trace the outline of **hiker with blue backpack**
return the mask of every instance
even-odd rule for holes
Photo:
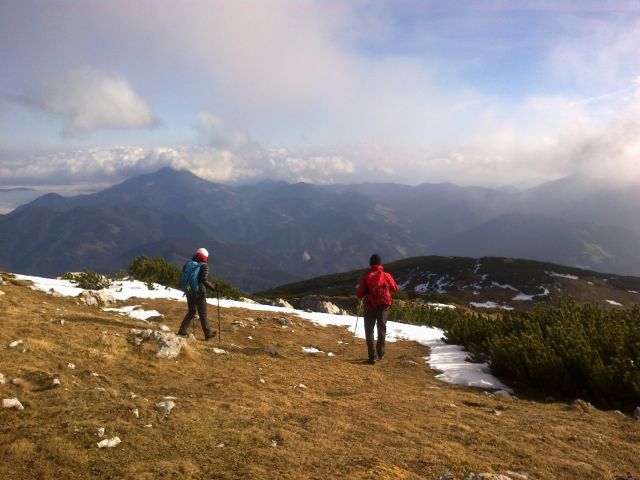
[[[357,290],[356,294],[359,299],[363,299],[363,311],[365,334],[368,352],[368,364],[375,364],[377,360],[383,360],[385,349],[386,325],[388,312],[393,302],[391,297],[398,289],[395,281],[391,275],[385,272],[378,254],[373,254],[370,258],[370,269],[362,278]],[[377,325],[377,341],[374,349],[374,329]]]
[[[213,291],[217,288],[208,281],[208,251],[204,248],[199,248],[190,261],[186,262],[181,272],[180,281],[180,287],[186,294],[188,306],[188,312],[184,318],[179,330],[178,335],[187,335],[188,328],[197,311],[206,341],[216,336],[216,331],[212,332],[210,329],[207,316],[207,308],[206,289]]]

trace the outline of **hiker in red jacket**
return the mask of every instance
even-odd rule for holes
[[[377,360],[382,360],[384,356],[387,316],[392,303],[391,294],[397,292],[397,286],[392,276],[388,273],[384,272],[379,255],[375,254],[370,257],[370,269],[362,278],[356,293],[358,298],[363,299],[365,333],[368,351],[368,364],[374,364]],[[377,323],[377,344],[374,350],[374,327]]]

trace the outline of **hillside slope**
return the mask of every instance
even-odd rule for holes
[[[427,256],[411,258],[385,264],[385,270],[393,275],[401,291],[399,298],[405,296],[452,302],[466,306],[489,306],[493,304],[499,308],[529,309],[536,303],[542,302],[556,306],[561,299],[571,296],[579,303],[594,303],[606,308],[617,308],[616,304],[628,306],[640,302],[640,278],[608,274],[543,262],[510,258],[486,257],[477,259],[464,257]],[[295,298],[308,295],[353,296],[357,285],[365,270],[361,269],[333,275],[328,275],[280,286],[257,294],[269,297]]]
[[[61,298],[30,290],[25,283],[2,275],[9,282],[1,287],[0,370],[9,381],[0,385],[1,398],[18,397],[26,410],[0,409],[0,477],[13,479],[158,478],[263,478],[270,479],[337,478],[437,479],[449,471],[458,479],[471,472],[513,473],[540,480],[597,478],[617,480],[636,480],[640,465],[635,449],[640,439],[640,424],[618,413],[590,410],[559,402],[544,403],[487,396],[482,391],[441,383],[424,363],[425,349],[413,342],[390,343],[385,360],[372,367],[363,363],[365,348],[361,339],[352,343],[350,331],[335,327],[320,327],[295,316],[222,309],[222,344],[191,340],[177,360],[157,359],[150,343],[137,346],[128,335],[130,328],[145,328],[145,323],[78,303],[76,298]],[[175,330],[184,312],[184,304],[166,300],[126,301],[163,313],[165,323]],[[113,449],[98,450],[94,430],[104,426],[106,439],[117,435],[123,442]],[[166,396],[175,397],[176,407],[167,415],[154,406]],[[307,354],[301,350],[308,345],[336,355]],[[16,347],[7,346],[18,338],[24,342]],[[220,347],[229,353],[216,353],[211,348]],[[54,377],[60,380],[59,387],[51,387]]]

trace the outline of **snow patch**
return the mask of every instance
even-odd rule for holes
[[[573,280],[577,280],[580,278],[579,277],[574,275],[568,274],[563,274],[552,271],[548,271],[544,272],[551,276],[564,278]]]
[[[121,313],[128,316],[141,321],[148,322],[148,319],[152,317],[162,317],[163,315],[159,312],[155,310],[143,310],[138,304],[133,306],[127,306],[116,308],[103,308],[104,311]]]
[[[496,303],[496,302],[491,301],[487,301],[482,303],[476,302],[470,302],[470,305],[477,308],[496,309],[501,309],[511,311],[509,310],[514,310],[514,308],[506,305],[501,305]]]
[[[324,353],[324,352],[314,347],[302,347],[302,350],[306,353]]]
[[[492,282],[492,286],[507,290],[511,290],[517,292],[519,292],[519,289],[516,288],[511,285],[507,284],[501,284],[497,282]]]

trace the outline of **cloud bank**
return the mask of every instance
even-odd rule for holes
[[[62,134],[66,136],[84,136],[101,129],[126,129],[149,128],[157,126],[159,122],[150,105],[135,91],[124,77],[103,72],[91,67],[83,67],[41,77],[28,85],[24,94],[13,99],[62,120],[63,124]]]
[[[464,184],[532,184],[579,172],[600,176],[638,177],[640,58],[636,52],[640,34],[640,14],[637,2],[617,2],[615,7],[599,2],[436,2],[322,2],[309,0],[253,1],[198,1],[185,4],[168,1],[126,3],[67,0],[70,9],[25,1],[8,8],[0,22],[0,63],[8,65],[26,57],[39,67],[25,75],[62,68],[63,74],[43,77],[24,86],[21,101],[61,121],[70,146],[47,155],[19,154],[0,159],[0,180],[64,178],[77,182],[103,178],[116,179],[168,165],[189,169],[209,180],[235,182],[271,177],[290,181],[331,182],[390,181],[410,183],[449,181]],[[183,136],[173,143],[147,130],[159,124],[159,115],[172,138]],[[101,135],[113,129],[129,130],[122,141]]]

